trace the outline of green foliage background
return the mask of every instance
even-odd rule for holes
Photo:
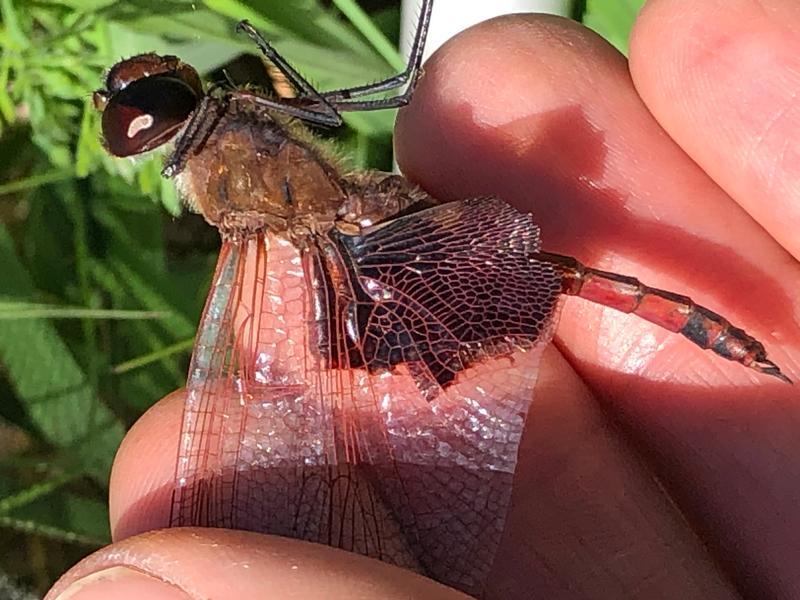
[[[322,90],[378,79],[402,64],[394,49],[399,20],[399,1],[239,0],[0,0],[0,487],[0,560],[0,575],[41,593],[75,560],[108,541],[107,482],[112,459],[125,431],[148,406],[184,383],[193,336],[216,257],[217,237],[198,217],[182,214],[173,184],[160,178],[160,155],[134,161],[110,159],[100,144],[98,115],[91,105],[91,91],[101,86],[104,70],[121,58],[146,51],[176,54],[207,75],[253,49],[247,38],[232,33],[236,20],[247,18]],[[392,113],[347,114],[348,127],[335,136],[355,165],[389,168]],[[577,3],[575,14],[625,51],[628,31],[643,0],[589,0]]]

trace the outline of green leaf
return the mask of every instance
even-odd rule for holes
[[[91,170],[96,157],[102,149],[100,141],[97,113],[88,97],[84,105],[76,151],[76,157],[75,172],[77,176],[82,178],[87,176]]]
[[[631,29],[639,12],[644,4],[645,0],[615,0],[611,3],[607,0],[587,0],[582,22],[601,35],[625,55],[628,53],[628,43]]]
[[[16,49],[21,49],[27,46],[29,41],[21,26],[19,15],[15,9],[12,0],[0,0],[0,15],[7,37],[8,42],[10,46]]]
[[[73,450],[71,457],[75,464],[101,481],[106,481],[115,450],[121,441],[124,431],[123,427],[107,407],[98,399],[88,383],[86,376],[52,325],[43,320],[1,320],[0,325],[0,361],[20,400],[24,403],[29,417],[45,440],[54,446]],[[32,283],[14,251],[12,242],[4,226],[0,225],[0,280],[4,281],[3,294],[7,299],[22,299],[33,295]]]
[[[8,53],[0,55],[0,115],[9,123],[13,122],[15,118],[14,103],[8,91],[10,68],[11,70],[11,59]]]

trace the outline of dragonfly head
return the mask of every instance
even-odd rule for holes
[[[151,150],[168,142],[177,134],[195,110],[204,94],[199,75],[195,69],[174,56],[146,53],[123,60],[113,66],[106,77],[105,88],[94,92],[93,97],[95,107],[102,112],[102,129],[105,146],[111,154],[119,157],[132,156]]]

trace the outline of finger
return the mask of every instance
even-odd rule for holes
[[[655,117],[672,137],[724,189],[799,260],[800,253],[800,154],[796,142],[800,136],[800,4],[794,0],[658,0],[649,2],[637,21],[631,45],[631,71],[637,90]]]
[[[170,523],[170,515],[183,410],[186,397],[182,389],[163,399],[148,410],[127,433],[116,455],[110,479],[109,500],[109,511],[112,539],[119,540],[144,532],[167,527]]]
[[[404,171],[439,198],[451,199],[494,194],[533,214],[542,227],[545,249],[570,254],[608,270],[639,275],[647,283],[687,294],[726,315],[764,341],[773,356],[796,380],[798,372],[800,274],[796,263],[666,136],[635,94],[623,58],[589,31],[567,21],[544,17],[513,18],[489,22],[450,42],[428,62],[413,103],[398,116],[397,157]],[[558,344],[643,451],[694,526],[733,578],[751,595],[762,597],[766,590],[778,597],[800,587],[796,566],[800,549],[800,514],[793,508],[800,499],[800,441],[794,433],[800,425],[796,388],[764,379],[635,319],[570,298],[566,303],[558,333]]]
[[[626,439],[601,411],[586,387],[567,376],[573,370],[553,347],[545,355],[545,366],[540,373],[535,399],[522,440],[506,534],[492,573],[492,598],[513,599],[544,598],[583,598],[606,599],[633,598],[733,599],[739,597],[667,495]]]
[[[630,82],[624,59],[610,46],[578,25],[557,18],[499,19],[452,42],[428,62],[413,103],[399,115],[396,142],[398,159],[403,170],[436,196],[446,199],[495,194],[524,210],[532,211],[542,230],[545,250],[573,255],[592,266],[637,276],[649,285],[678,291],[725,315],[764,342],[774,360],[793,373],[798,367],[800,330],[796,316],[800,311],[800,268],[670,140],[643,106]],[[608,378],[601,371],[644,374],[655,380],[670,378],[705,386],[710,383],[767,385],[773,383],[642,321],[572,299],[563,314],[559,338],[580,363],[597,369],[599,385]]]
[[[534,589],[546,598],[569,588],[597,598],[617,598],[639,593],[658,598],[662,593],[687,598],[730,598],[732,592],[702,547],[647,471],[598,410],[593,399],[558,353],[551,349],[545,353],[533,410],[523,438],[507,533],[490,580],[494,597],[527,598]],[[167,524],[184,394],[176,392],[145,414],[126,437],[116,458],[111,481],[111,527],[116,540]]]
[[[117,599],[188,600],[196,598],[235,599],[247,600],[264,598],[341,599],[363,598],[400,599],[416,598],[467,600],[466,596],[420,576],[377,561],[316,544],[247,532],[216,529],[182,528],[156,531],[112,544],[87,557],[62,576],[46,596],[46,600],[84,600]]]

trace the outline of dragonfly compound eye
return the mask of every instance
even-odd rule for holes
[[[107,149],[113,154],[120,157],[134,155],[151,150],[169,141],[179,130],[198,105],[199,97],[196,89],[183,80],[171,75],[159,74],[140,78],[130,83],[122,89],[104,96],[102,92],[95,93],[95,104],[103,110],[102,129]]]

